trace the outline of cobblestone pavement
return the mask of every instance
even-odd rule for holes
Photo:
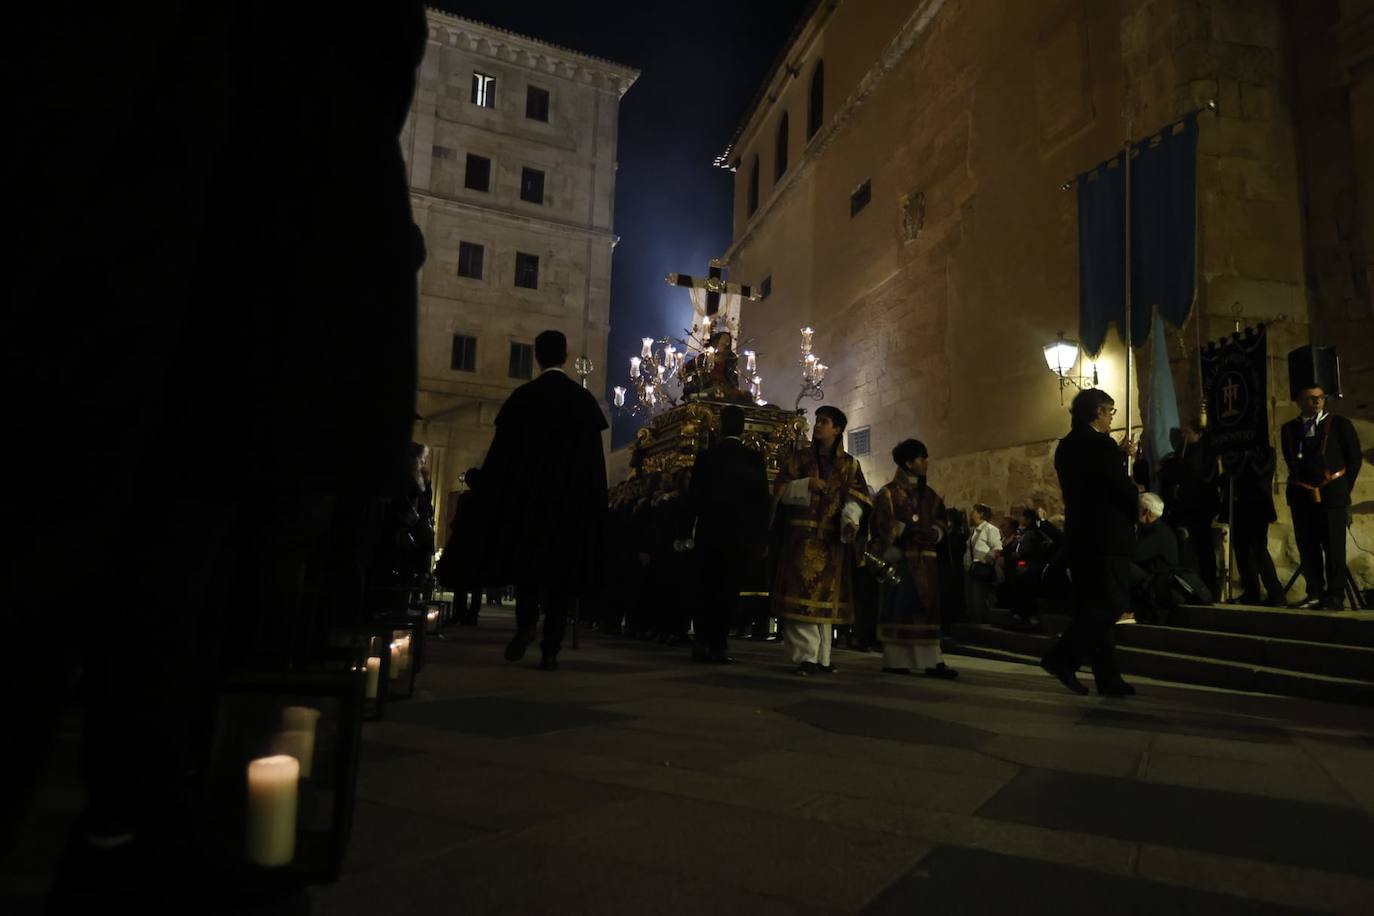
[[[1137,680],[1140,696],[1122,700],[1072,696],[1037,669],[971,658],[950,658],[962,673],[954,683],[882,674],[879,655],[837,651],[837,673],[802,679],[790,673],[778,644],[732,641],[735,666],[692,665],[686,649],[589,634],[562,654],[560,672],[539,671],[537,646],[522,663],[505,663],[500,651],[513,626],[508,610],[485,611],[479,628],[453,627],[433,651],[413,699],[390,705],[385,721],[366,725],[355,830],[343,878],[310,893],[319,916],[427,913],[690,914],[997,913],[1372,913],[1374,904],[1374,710]]]

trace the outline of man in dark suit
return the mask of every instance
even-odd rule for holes
[[[1268,528],[1277,518],[1272,493],[1276,461],[1275,451],[1269,444],[1262,444],[1244,452],[1225,456],[1223,462],[1226,476],[1223,481],[1222,492],[1232,491],[1231,532],[1236,561],[1242,583],[1242,593],[1235,603],[1277,606],[1283,599],[1283,587],[1278,578],[1268,547]]]
[[[1065,504],[1065,544],[1074,591],[1075,617],[1051,652],[1042,661],[1042,667],[1072,691],[1083,695],[1089,691],[1075,676],[1084,659],[1090,660],[1099,695],[1123,696],[1136,692],[1120,677],[1115,658],[1112,629],[1119,616],[1130,610],[1130,589],[1135,542],[1134,524],[1137,517],[1137,489],[1125,469],[1125,457],[1134,450],[1129,441],[1120,447],[1109,435],[1116,412],[1113,399],[1100,389],[1087,389],[1076,395],[1071,407],[1072,427],[1056,448],[1055,464]]]
[[[555,670],[567,617],[577,598],[594,589],[601,565],[600,546],[608,493],[602,434],[608,424],[595,398],[562,370],[567,358],[566,336],[550,329],[535,337],[535,358],[541,369],[540,377],[517,388],[503,405],[495,421],[496,433],[481,471],[488,513],[485,568],[487,581],[516,584],[517,632],[505,650],[505,659],[518,662],[534,639],[540,611],[545,615],[540,669]]]
[[[695,614],[693,660],[701,662],[732,663],[726,651],[728,631],[738,609],[741,587],[762,561],[768,534],[769,492],[763,455],[741,443],[746,419],[742,408],[732,405],[722,408],[720,418],[721,439],[716,445],[698,454],[691,475],[683,519],[683,538],[692,537],[695,542],[694,568],[702,587]]]
[[[1308,596],[1294,607],[1342,610],[1344,606],[1344,586],[1347,573],[1345,537],[1350,520],[1351,496],[1363,462],[1355,426],[1346,418],[1326,412],[1327,394],[1321,386],[1301,388],[1296,399],[1301,414],[1281,427],[1281,447],[1290,474],[1286,491]]]

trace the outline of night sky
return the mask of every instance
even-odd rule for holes
[[[449,12],[640,69],[642,75],[622,100],[614,229],[621,239],[614,253],[609,354],[611,384],[624,384],[628,359],[639,352],[639,337],[679,334],[690,322],[691,308],[686,290],[669,288],[662,278],[670,271],[704,274],[709,258],[724,253],[731,240],[732,175],[711,165],[724,148],[763,78],[809,0],[717,0],[638,2],[611,0],[587,3],[478,0],[474,2],[432,4]],[[612,417],[615,446],[629,441],[639,421]]]

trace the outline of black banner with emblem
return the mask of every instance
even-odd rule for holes
[[[1262,326],[1235,333],[1229,338],[1207,344],[1201,352],[1201,370],[1209,417],[1208,427],[1209,450],[1216,455],[1237,452],[1269,444],[1270,439],[1267,409],[1268,391],[1267,327]]]

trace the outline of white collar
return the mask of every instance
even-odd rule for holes
[[[1305,425],[1310,420],[1314,419],[1316,424],[1319,424],[1327,418],[1328,414],[1326,411],[1321,411],[1313,418],[1304,417],[1300,415],[1299,419],[1301,419]]]
[[[556,372],[567,375],[566,371],[561,367],[555,366],[541,369],[540,374],[541,376],[550,372]]]

